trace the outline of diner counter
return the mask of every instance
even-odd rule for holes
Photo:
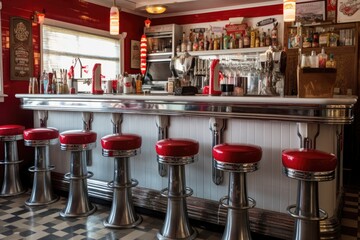
[[[284,176],[281,159],[282,149],[305,147],[313,148],[337,154],[339,161],[335,180],[319,184],[319,206],[327,211],[330,217],[320,225],[327,239],[338,239],[340,225],[338,220],[342,179],[342,146],[344,125],[353,123],[354,117],[354,106],[357,101],[357,96],[337,96],[333,98],[313,98],[246,96],[239,97],[231,96],[179,96],[159,94],[141,95],[114,95],[110,94],[98,95],[85,94],[69,95],[15,94],[21,101],[21,108],[34,111],[34,127],[44,126],[56,127],[60,132],[75,129],[94,130],[98,136],[96,148],[92,150],[88,170],[93,172],[94,176],[88,180],[89,196],[108,200],[112,199],[112,190],[107,187],[107,182],[112,180],[113,162],[102,156],[100,138],[106,135],[116,133],[131,133],[140,135],[142,139],[141,153],[131,161],[131,176],[140,183],[133,191],[134,205],[161,212],[166,211],[166,199],[159,196],[159,190],[167,186],[166,170],[158,165],[154,147],[157,141],[166,137],[196,139],[199,143],[199,153],[197,162],[186,167],[186,184],[194,190],[193,196],[188,199],[189,216],[198,220],[223,225],[227,211],[218,204],[219,199],[227,194],[229,179],[213,169],[212,147],[216,144],[225,142],[255,144],[262,148],[263,154],[259,170],[252,173],[247,177],[248,195],[256,200],[256,208],[250,210],[251,230],[283,239],[292,239],[293,221],[286,212],[287,206],[296,202],[297,182]],[[69,168],[68,156],[56,146],[50,149],[51,163],[56,167],[52,177],[55,187],[66,191],[67,183],[63,176]]]
[[[286,97],[242,96],[210,96],[206,95],[188,96],[179,96],[160,94],[138,95],[133,94],[129,95],[114,95],[110,94],[98,95],[85,94],[69,95],[25,94],[16,94],[16,97],[21,99],[22,109],[43,110],[71,111],[112,112],[149,114],[208,116],[226,118],[261,119],[317,123],[338,124],[348,124],[352,122],[354,117],[353,108],[357,100],[357,96],[340,96],[332,98],[308,98]]]

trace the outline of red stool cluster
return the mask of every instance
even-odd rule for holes
[[[158,162],[169,166],[168,188],[161,190],[161,195],[168,198],[166,216],[164,224],[162,228],[156,236],[160,239],[195,239],[197,235],[197,231],[190,226],[187,209],[186,197],[191,196],[193,192],[192,188],[186,187],[185,176],[185,165],[196,161],[199,148],[199,142],[189,139],[177,139],[171,138],[158,141],[156,144],[156,151],[158,155]]]
[[[69,194],[66,207],[59,213],[63,217],[84,217],[96,212],[96,206],[92,205],[89,200],[88,195],[87,178],[93,177],[93,173],[87,170],[86,159],[84,156],[85,151],[95,148],[97,135],[94,131],[71,130],[60,133],[59,137],[61,150],[67,151],[71,151],[70,173],[65,174],[65,179],[69,180],[70,184],[69,189]]]
[[[138,185],[138,181],[130,177],[130,165],[129,158],[140,154],[140,149],[142,141],[140,136],[133,134],[111,134],[101,138],[102,151],[102,155],[106,157],[114,157],[114,170],[113,181],[109,182],[108,186],[114,189],[111,211],[108,218],[104,222],[104,227],[117,228],[131,228],[136,226],[141,223],[142,219],[141,216],[137,215],[135,212],[132,199],[132,193],[131,188]]]
[[[256,204],[255,200],[247,196],[246,173],[256,171],[258,168],[258,164],[262,157],[262,151],[261,147],[255,145],[237,144],[229,144],[225,143],[214,146],[212,151],[215,162],[215,167],[220,170],[229,172],[229,189],[228,196],[222,197],[220,200],[220,204],[228,209],[227,212],[227,218],[222,239],[227,240],[239,239],[243,240],[247,239],[251,239],[250,224],[249,222],[248,209],[253,208]]]
[[[26,129],[23,133],[24,141],[25,146],[35,147],[35,155],[34,166],[29,168],[29,171],[34,173],[33,181],[33,185],[32,189],[31,196],[25,203],[26,205],[31,206],[36,206],[50,204],[58,200],[57,196],[53,194],[51,180],[51,172],[54,168],[54,166],[50,165],[49,150],[49,146],[53,145],[58,143],[58,139],[59,133],[57,129],[51,128],[34,128],[30,129]]]
[[[4,143],[4,160],[0,162],[3,166],[4,170],[3,177],[3,181],[0,193],[0,196],[12,196],[21,194],[25,192],[25,189],[22,184],[19,173],[19,164],[23,161],[19,159],[18,154],[17,141],[23,140],[23,132],[25,127],[21,125],[2,125],[0,128],[0,141]]]
[[[288,206],[287,210],[290,215],[295,218],[294,237],[293,239],[299,240],[320,239],[320,225],[319,221],[327,219],[327,213],[319,208],[318,193],[318,182],[323,181],[329,181],[334,179],[335,175],[335,171],[337,164],[337,160],[336,156],[322,151],[311,149],[287,149],[282,152],[283,171],[287,177],[298,180],[298,188],[297,203],[293,205]]]

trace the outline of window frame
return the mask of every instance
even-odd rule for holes
[[[87,27],[75,24],[59,21],[53,19],[45,18],[44,20],[44,24],[56,27],[63,28],[71,30],[80,31],[86,33],[102,36],[111,38],[119,40],[119,41],[120,48],[119,46],[120,55],[119,53],[120,58],[119,71],[120,73],[124,72],[124,39],[121,34],[119,35],[112,35],[107,31],[101,30],[94,28]],[[43,46],[42,42],[43,36],[43,24],[41,24],[40,29],[40,40],[41,44],[40,45],[40,67],[42,73],[43,71]]]

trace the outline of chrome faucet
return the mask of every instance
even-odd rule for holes
[[[80,65],[80,78],[82,78],[82,70],[83,66],[81,61],[79,57],[75,58],[74,62],[75,60],[73,67],[74,67],[74,71],[77,63],[78,61]]]

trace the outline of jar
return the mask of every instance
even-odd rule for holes
[[[123,82],[124,86],[123,89],[123,93],[126,94],[131,94],[132,92],[132,77],[128,76],[126,76],[125,78],[124,76]]]

